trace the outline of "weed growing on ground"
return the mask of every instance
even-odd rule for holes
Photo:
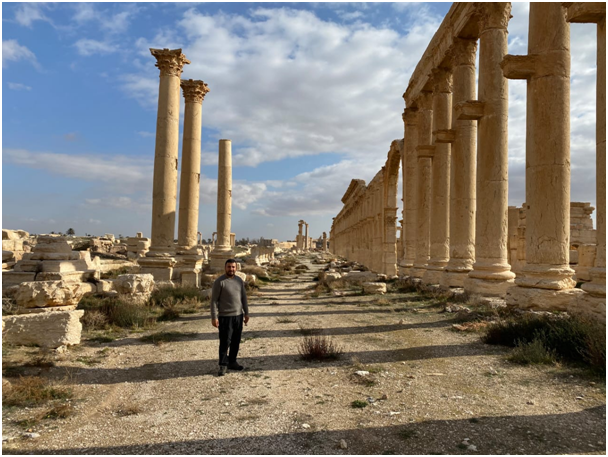
[[[129,266],[124,266],[117,269],[111,270],[106,272],[102,272],[100,275],[100,279],[115,279],[119,277],[121,275],[133,273],[134,271],[137,267]]]
[[[508,360],[517,363],[526,365],[529,364],[552,364],[556,362],[556,357],[555,350],[550,350],[545,347],[541,338],[536,338],[529,342],[519,342],[515,348],[508,357]]]
[[[65,400],[73,397],[73,391],[69,388],[50,384],[49,381],[40,377],[28,376],[26,377],[21,377],[10,385],[2,389],[2,402],[3,406],[7,406],[28,407],[43,404],[52,400]]]
[[[329,337],[320,335],[314,336],[305,336],[298,347],[298,352],[303,359],[308,361],[315,360],[323,361],[326,360],[334,360],[339,358],[343,352],[341,347],[335,344]]]
[[[130,403],[124,404],[119,407],[115,412],[117,415],[125,417],[128,416],[140,414],[142,410],[140,406],[132,402]]]
[[[354,408],[364,408],[368,406],[368,402],[359,400],[355,400],[351,402],[351,407]]]
[[[276,324],[277,323],[295,323],[296,321],[289,317],[279,317],[275,319]]]

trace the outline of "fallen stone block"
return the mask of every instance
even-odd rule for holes
[[[366,282],[364,283],[363,284],[363,289],[365,294],[383,294],[387,292],[387,290],[386,283],[372,282]]]
[[[150,297],[155,285],[154,276],[151,274],[127,274],[121,275],[114,281],[114,288],[120,295],[128,295],[141,301],[145,301]]]
[[[3,317],[3,342],[20,345],[35,345],[45,348],[57,348],[61,346],[65,346],[79,344],[81,340],[82,325],[80,319],[84,314],[84,310],[72,310],[70,311],[59,311],[47,313],[39,313],[9,316]]]
[[[60,280],[58,281],[37,281],[21,283],[15,295],[15,299],[18,306],[26,308],[36,308],[77,305],[83,296],[88,293],[93,293],[97,291],[97,287],[95,284],[82,282],[73,282]]]

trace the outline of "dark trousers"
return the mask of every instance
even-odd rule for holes
[[[218,317],[219,323],[219,336],[220,340],[219,349],[219,365],[227,366],[227,365],[236,363],[238,353],[240,344],[243,327],[243,314],[238,316]],[[228,353],[228,349],[230,349],[229,356]]]

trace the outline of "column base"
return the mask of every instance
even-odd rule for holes
[[[444,267],[438,267],[429,264],[422,278],[423,283],[428,284],[440,284],[442,278],[444,273]]]
[[[577,282],[572,279],[575,272],[567,265],[527,264],[522,270],[520,275],[515,280],[516,285],[525,288],[532,288],[558,290],[566,290],[574,288]]]
[[[548,289],[513,286],[507,291],[506,300],[507,306],[525,309],[533,309],[553,311],[553,310],[564,311],[570,311],[577,308],[576,304],[578,300],[585,292],[580,289],[574,289],[574,288],[558,290],[554,289]]]
[[[139,274],[152,274],[154,278],[155,282],[163,282],[172,280],[174,267],[177,263],[174,257],[160,257],[152,256],[150,257],[146,256],[137,260],[140,267]]]
[[[503,298],[506,294],[507,290],[515,284],[513,279],[506,280],[502,279],[495,280],[491,279],[472,278],[469,273],[463,284],[466,293],[481,295],[499,297]]]
[[[449,271],[444,269],[443,274],[440,280],[440,284],[442,287],[457,288],[463,288],[465,281],[468,276],[468,273],[472,270],[466,269],[468,270],[454,271]]]

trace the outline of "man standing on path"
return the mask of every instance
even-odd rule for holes
[[[213,285],[211,299],[211,315],[212,325],[219,329],[219,376],[224,376],[227,370],[243,371],[244,367],[237,363],[237,359],[243,326],[248,324],[249,318],[247,299],[244,281],[236,275],[237,265],[235,259],[228,259],[225,264],[225,274],[216,279]]]

